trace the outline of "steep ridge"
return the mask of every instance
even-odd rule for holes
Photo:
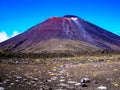
[[[93,50],[120,50],[120,37],[112,33],[101,28],[86,21],[76,16],[71,15],[67,15],[63,17],[54,17],[50,18],[43,22],[35,26],[34,26],[23,33],[8,40],[4,42],[0,43],[0,49],[3,50],[8,50],[24,52],[36,52],[47,51],[51,52],[56,50],[59,51],[63,50],[62,51],[66,50],[75,51],[84,50],[82,51]]]

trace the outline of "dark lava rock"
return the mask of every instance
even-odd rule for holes
[[[77,16],[73,15],[66,15],[64,17],[70,18],[73,17],[79,18]]]
[[[89,86],[85,83],[81,83],[81,86],[83,87],[87,87]]]

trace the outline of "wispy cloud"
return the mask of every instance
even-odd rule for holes
[[[10,36],[9,37],[5,31],[1,31],[3,32],[0,32],[0,42],[2,42],[6,40],[19,34],[18,31],[14,31],[12,35]]]
[[[13,37],[19,34],[18,31],[14,31],[11,37]]]
[[[7,40],[9,38],[6,32],[2,31],[1,33],[0,31],[0,42]]]

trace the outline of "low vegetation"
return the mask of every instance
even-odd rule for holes
[[[57,58],[68,57],[74,57],[84,55],[82,56],[86,55],[84,56],[89,56],[96,55],[94,56],[98,55],[96,56],[107,55],[120,54],[120,51],[115,50],[117,51],[109,50],[105,50],[91,51],[68,51],[70,50],[62,51],[57,52],[59,51],[46,52],[44,51],[45,52],[33,53],[29,53],[17,52],[13,52],[8,50],[4,50],[6,51],[0,52],[0,58],[44,58],[42,59],[49,58],[54,58],[59,57]]]

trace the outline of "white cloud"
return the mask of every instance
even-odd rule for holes
[[[6,32],[2,31],[1,33],[0,31],[0,42],[7,40],[9,38]]]
[[[19,34],[17,31],[14,31],[11,37],[13,37]]]
[[[1,31],[3,32],[0,32],[0,42],[2,42],[6,40],[19,34],[18,31],[14,31],[12,35],[10,36],[9,37],[5,31]]]

